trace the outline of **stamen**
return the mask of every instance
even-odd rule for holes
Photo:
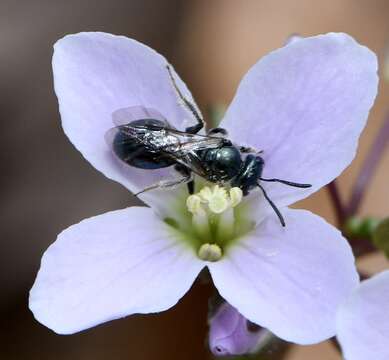
[[[231,204],[231,207],[235,207],[236,206],[241,202],[243,195],[243,193],[241,189],[237,187],[232,187],[229,192]]]
[[[213,262],[220,260],[222,256],[222,249],[216,244],[211,244],[207,243],[202,245],[201,246],[198,251],[198,256],[201,260]]]
[[[216,214],[220,214],[224,212],[229,206],[229,200],[226,195],[219,193],[217,193],[212,196],[208,204],[210,211]]]
[[[228,194],[226,189],[216,184],[213,189],[206,186],[198,193],[198,195],[204,203],[208,204],[208,207],[211,212],[216,214],[220,214],[227,210],[230,207],[234,207],[239,204],[242,198],[242,193],[241,189],[237,188],[232,188]]]
[[[207,213],[202,209],[198,212],[192,216],[192,224],[194,228],[198,235],[202,238],[209,239],[211,236],[211,230]]]
[[[235,223],[234,212],[232,208],[228,208],[228,209],[221,214],[220,213],[217,229],[217,236],[220,242],[222,243],[223,239],[228,239],[233,237],[234,235]]]
[[[187,210],[192,214],[191,221],[193,229],[200,244],[197,253],[199,258],[206,261],[217,261],[222,257],[223,247],[227,245],[236,235],[235,207],[241,203],[243,195],[241,189],[236,187],[228,190],[218,185],[212,187],[204,186],[201,191],[196,194],[189,196],[186,201]]]
[[[202,189],[198,194],[204,202],[208,202],[211,197],[212,197],[212,193],[213,193],[210,187],[206,186],[202,188]]]
[[[201,198],[197,195],[190,195],[187,199],[186,204],[189,212],[190,212],[193,214],[195,214],[201,211],[205,211],[202,209],[201,202],[202,202]]]
[[[186,203],[188,211],[192,213],[192,223],[194,228],[199,236],[204,237],[210,237],[210,229],[207,212],[205,210],[202,205],[202,201],[199,195],[190,195],[187,199]]]

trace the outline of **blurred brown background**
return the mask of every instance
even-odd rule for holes
[[[32,284],[43,252],[62,229],[84,218],[128,205],[134,201],[124,188],[108,180],[90,166],[71,145],[61,130],[56,100],[52,86],[51,59],[53,43],[65,34],[88,30],[96,30],[127,35],[147,44],[163,54],[173,63],[203,108],[210,103],[229,103],[240,78],[257,59],[269,51],[280,46],[292,32],[306,36],[333,31],[347,32],[376,52],[382,63],[385,46],[389,40],[389,2],[385,0],[276,1],[272,0],[235,1],[231,0],[175,0],[165,1],[137,0],[97,1],[83,0],[73,1],[45,0],[25,1],[0,0],[0,54],[1,180],[0,331],[0,359],[70,359],[74,360],[105,359],[210,359],[205,343],[208,287],[198,285],[173,309],[162,314],[150,316],[137,316],[113,322],[73,336],[59,336],[35,322],[27,307],[28,291]],[[363,160],[389,106],[389,87],[381,80],[380,93],[361,141],[360,151],[355,162],[340,178],[342,194],[346,199]],[[372,183],[361,213],[380,216],[389,215],[389,196],[388,183],[389,153],[388,151]],[[340,359],[327,343],[316,346],[292,348],[288,359]],[[322,190],[301,204],[333,222],[332,209],[326,191]],[[374,259],[364,265],[371,269],[387,265]]]

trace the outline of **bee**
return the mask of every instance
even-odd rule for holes
[[[279,218],[281,225],[285,226],[284,218],[276,206],[268,196],[260,182],[278,182],[292,187],[305,188],[311,187],[311,184],[302,184],[274,178],[266,179],[261,176],[266,162],[255,149],[235,145],[228,138],[227,130],[220,128],[214,128],[209,130],[206,135],[198,134],[204,127],[205,123],[195,105],[184,97],[177,85],[169,65],[167,65],[167,70],[174,89],[182,103],[196,121],[195,125],[188,127],[182,131],[174,128],[157,110],[140,106],[120,109],[113,114],[114,122],[121,124],[110,130],[106,138],[114,154],[123,162],[130,166],[146,170],[152,170],[170,167],[174,167],[178,176],[174,179],[163,180],[144,189],[135,195],[158,188],[168,188],[183,184],[187,184],[189,194],[194,194],[194,174],[209,182],[222,185],[228,184],[232,187],[238,187],[242,190],[243,196],[247,196],[253,188],[259,188],[268,202]]]

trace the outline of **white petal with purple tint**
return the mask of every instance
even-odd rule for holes
[[[237,143],[251,146],[264,151],[262,155],[266,161],[263,178],[279,178],[295,182],[313,184],[310,189],[298,189],[274,183],[264,185],[273,201],[280,206],[288,205],[309,195],[337,177],[350,163],[354,158],[360,134],[364,127],[377,92],[377,58],[369,49],[360,45],[348,35],[332,33],[299,40],[270,53],[255,64],[243,79],[238,89],[237,93],[220,126],[228,129],[231,136]]]
[[[251,233],[232,246],[221,261],[208,265],[215,285],[222,296],[243,315],[253,322],[268,329],[283,339],[301,344],[309,344],[319,342],[335,335],[335,316],[337,307],[358,283],[358,276],[355,268],[354,259],[350,246],[337,230],[319,217],[307,211],[282,208],[286,223],[286,228],[281,227],[278,218],[274,215],[270,215]]]
[[[54,45],[53,68],[55,89],[58,99],[63,128],[72,143],[93,166],[110,178],[122,184],[134,192],[170,175],[168,170],[156,170],[150,171],[134,168],[123,164],[114,157],[110,148],[105,141],[105,135],[109,129],[115,126],[112,117],[113,113],[124,108],[144,107],[154,109],[160,113],[174,126],[181,130],[194,123],[192,116],[181,106],[166,69],[167,60],[150,48],[134,40],[105,33],[91,32],[66,36]],[[176,81],[182,92],[193,101],[190,93],[179,77],[175,75]]]
[[[337,316],[337,337],[341,345],[345,360],[385,360],[389,359],[389,348],[388,344],[389,338],[389,271],[385,271],[362,283],[342,305],[339,309]]]
[[[68,334],[77,332],[107,321],[136,313],[149,313],[163,311],[173,306],[188,291],[199,272],[204,265],[195,255],[192,249],[176,239],[170,229],[148,208],[133,207],[90,218],[68,228],[59,235],[57,241],[52,244],[43,256],[40,270],[30,294],[30,308],[38,321],[58,333]]]

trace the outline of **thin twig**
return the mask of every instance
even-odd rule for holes
[[[334,208],[336,214],[337,224],[339,228],[342,228],[346,219],[346,211],[344,206],[340,197],[339,191],[335,180],[330,183],[327,186]]]
[[[363,164],[362,168],[354,185],[352,192],[351,199],[348,206],[347,211],[347,216],[352,216],[356,214],[359,209],[360,205],[365,193],[378,165],[386,147],[389,143],[389,113],[388,113],[380,130]]]
[[[345,207],[342,202],[336,182],[334,181],[327,185],[330,195],[335,211],[336,215],[336,219],[338,227],[342,230],[349,216]],[[370,253],[376,250],[373,244],[368,239],[364,238],[350,238],[344,234],[353,250],[354,256],[357,257]]]

